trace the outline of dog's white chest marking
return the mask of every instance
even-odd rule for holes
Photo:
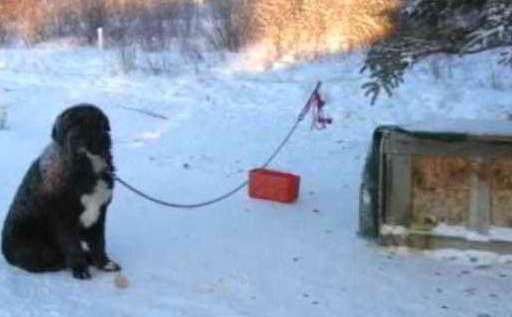
[[[93,169],[95,173],[99,173],[106,169],[107,168],[107,164],[105,160],[100,156],[92,154],[86,151],[85,152],[86,156],[88,157],[93,167]]]
[[[106,182],[102,180],[98,180],[91,194],[82,195],[81,200],[84,210],[80,216],[80,221],[84,227],[88,228],[95,224],[100,214],[100,208],[111,199],[112,191],[108,186]],[[91,163],[95,173],[99,173],[106,169],[107,165],[105,161],[102,157],[86,152],[85,152]]]
[[[101,206],[108,202],[111,198],[112,190],[108,188],[107,184],[104,180],[99,180],[91,194],[82,195],[81,200],[84,210],[80,216],[80,221],[84,227],[88,228],[95,224],[98,219],[100,215],[100,210]]]

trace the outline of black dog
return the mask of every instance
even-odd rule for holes
[[[114,182],[113,177],[114,169],[111,151],[110,127],[108,119],[102,111],[93,105],[81,104],[66,110],[57,117],[52,132],[53,141],[33,163],[26,174],[11,206],[4,224],[2,235],[2,251],[7,261],[11,264],[32,272],[56,271],[70,267],[75,278],[84,279],[91,278],[87,265],[92,264],[105,271],[117,271],[121,268],[109,259],[105,251],[105,225],[106,211],[111,199]]]

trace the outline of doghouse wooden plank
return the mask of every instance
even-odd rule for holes
[[[430,225],[432,226],[441,223],[454,224],[467,223],[467,217],[469,206],[469,168],[466,160],[458,157],[414,156],[413,161],[413,175],[412,202],[413,223],[421,226]]]
[[[493,185],[492,187],[497,190],[512,190],[512,157],[507,159],[498,159],[494,160],[492,169]]]
[[[494,161],[492,168],[491,205],[491,223],[496,226],[507,227],[512,227],[512,159],[498,159]]]
[[[411,214],[411,195],[412,177],[411,178],[412,165],[411,156],[393,155],[391,156],[387,156],[386,163],[386,189],[385,206],[386,210],[385,215],[385,221],[390,224],[397,225],[406,226],[410,225],[412,219]]]
[[[440,187],[451,189],[468,189],[470,186],[469,179],[470,167],[467,159],[460,157],[439,157],[439,177]]]
[[[379,150],[379,157],[382,159],[379,159],[378,182],[378,208],[377,212],[378,220],[378,227],[385,222],[386,202],[387,196],[386,190],[387,186],[387,173],[386,171],[387,161],[383,152],[383,147],[380,143]]]
[[[487,233],[490,225],[491,205],[491,183],[490,179],[491,171],[489,161],[485,161],[481,159],[473,159],[470,164],[470,182],[471,186],[470,195],[469,220],[469,227],[480,233]]]
[[[492,206],[491,221],[492,225],[496,226],[505,227],[512,227],[512,191],[508,190],[496,190],[492,192]]]
[[[467,141],[450,142],[423,138],[416,138],[403,134],[394,133],[387,134],[383,141],[384,152],[387,154],[400,155],[438,156],[478,157],[487,158],[512,157],[512,138],[510,142],[500,141],[499,143],[485,142],[483,138],[468,139]]]
[[[441,223],[452,225],[466,224],[468,220],[469,199],[470,197],[469,189],[458,190],[456,189],[447,189],[425,190],[413,188],[413,208],[412,212],[413,216],[413,223],[420,226],[434,226]]]
[[[439,187],[439,176],[440,178],[439,163],[440,159],[438,157],[426,156],[422,157],[416,156],[413,160],[413,172],[414,188],[419,188],[425,190],[433,190]]]

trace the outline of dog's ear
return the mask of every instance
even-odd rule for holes
[[[51,137],[56,143],[60,145],[64,145],[65,141],[65,138],[62,123],[60,114],[56,119],[52,129]]]
[[[59,114],[56,119],[52,129],[51,137],[57,144],[66,148],[70,149],[70,135],[71,129],[69,117],[66,112]],[[76,139],[76,135],[73,135],[73,138]]]
[[[109,132],[111,131],[110,123],[107,117],[105,117],[105,130]]]

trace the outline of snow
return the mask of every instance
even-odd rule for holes
[[[407,228],[401,226],[385,224],[380,226],[380,234],[383,235],[406,235],[408,232]]]
[[[487,233],[481,233],[462,226],[446,224],[442,223],[435,226],[430,232],[434,235],[439,236],[463,238],[470,241],[480,241],[487,242],[491,241],[508,242],[512,242],[512,228],[491,226]],[[406,236],[411,232],[404,226],[384,224],[380,226],[380,233],[383,235],[389,235]]]
[[[496,227],[491,227],[488,233],[479,233],[468,229],[462,226],[453,226],[444,224],[440,224],[433,229],[433,234],[439,235],[464,238],[468,240],[481,241],[505,241],[512,242],[512,228]]]
[[[130,286],[125,289],[115,288],[113,274],[94,271],[92,281],[77,281],[67,272],[38,275],[23,272],[0,260],[0,317],[41,316],[151,316],[224,317],[341,316],[410,317],[419,316],[476,317],[480,316],[511,317],[512,308],[512,267],[506,258],[489,262],[485,256],[473,255],[470,261],[455,261],[430,253],[382,249],[358,237],[358,192],[361,170],[373,129],[379,124],[405,124],[437,116],[455,119],[508,120],[510,114],[511,72],[495,67],[496,53],[436,61],[442,75],[433,77],[432,59],[421,64],[406,76],[406,82],[392,99],[383,98],[372,108],[360,88],[367,78],[359,73],[363,55],[357,53],[264,71],[242,71],[214,58],[196,64],[177,59],[173,73],[159,77],[140,72],[122,74],[114,52],[54,45],[0,50],[0,100],[8,105],[8,129],[0,131],[0,145],[5,149],[0,159],[0,214],[2,218],[29,164],[47,144],[54,117],[65,108],[80,101],[100,105],[112,121],[114,156],[119,175],[152,195],[178,203],[196,203],[224,193],[245,180],[248,170],[262,164],[292,125],[318,79],[324,82],[322,93],[327,96],[327,112],[334,118],[334,125],[323,131],[312,131],[307,120],[271,167],[302,176],[301,198],[292,206],[251,199],[243,192],[219,204],[196,210],[172,210],[146,202],[119,186],[115,190],[107,226],[108,249],[113,260],[121,264]],[[463,259],[468,253],[449,251]]]

